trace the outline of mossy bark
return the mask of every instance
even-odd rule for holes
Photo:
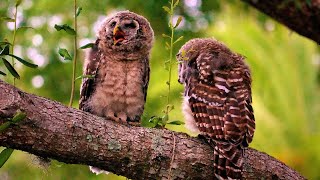
[[[18,109],[27,114],[27,118],[15,125],[10,126],[7,130],[0,135],[0,145],[28,152],[43,157],[51,158],[66,163],[91,165],[133,179],[213,179],[213,151],[208,145],[197,138],[190,137],[186,134],[174,132],[164,129],[155,129],[130,126],[116,123],[112,121],[72,108],[67,107],[55,101],[49,100],[45,98],[26,93],[0,80],[0,124],[4,123],[7,119],[12,117]],[[301,175],[284,164],[271,157],[248,147],[245,152],[245,157],[243,173],[244,179],[304,179]],[[173,148],[175,153],[173,157]]]

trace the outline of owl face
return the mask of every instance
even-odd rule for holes
[[[188,66],[188,62],[185,60],[186,61],[182,60],[181,59],[180,54],[177,54],[177,59],[179,63],[178,66],[178,82],[182,84],[185,82],[188,69],[189,69]]]
[[[132,52],[136,52],[140,50],[144,52],[150,50],[152,45],[153,39],[153,31],[148,21],[143,17],[132,12],[128,11],[122,11],[110,16],[105,20],[100,29],[98,33],[98,37],[104,49],[108,49],[114,51]]]
[[[187,78],[192,74],[193,74],[197,73],[196,62],[199,52],[194,50],[193,51],[193,46],[183,46],[180,50],[176,56],[176,58],[178,61],[178,82],[182,84],[186,82]]]
[[[179,77],[178,81],[181,83],[185,83],[191,75],[197,78],[208,78],[215,70],[230,69],[234,67],[238,66],[238,64],[243,64],[241,56],[231,52],[225,45],[214,39],[208,38],[202,39],[193,39],[184,44],[179,51],[177,55],[177,59],[179,63],[178,71],[179,73]]]
[[[106,34],[110,42],[108,43],[112,43],[115,46],[119,46],[127,44],[131,43],[130,42],[135,40],[137,36],[139,28],[139,23],[135,20],[132,18],[123,18],[117,17],[108,22],[106,29]]]

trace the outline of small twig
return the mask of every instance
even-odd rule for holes
[[[168,175],[169,173],[169,178],[167,179],[171,180],[171,174],[172,166],[174,159],[175,153],[176,143],[176,139],[174,134],[172,131],[173,143],[173,147],[171,160],[170,165],[169,171]]]
[[[14,21],[14,29],[13,36],[12,45],[11,54],[14,54],[14,49],[16,37],[17,25],[17,17],[18,9],[18,5],[15,6]],[[12,66],[14,69],[15,65],[14,58],[12,56]],[[14,76],[13,79],[14,77],[13,81],[13,85],[15,86],[15,82],[16,78]]]
[[[74,54],[73,63],[72,80],[71,93],[70,97],[69,106],[70,107],[72,106],[73,102],[75,87],[75,82],[77,59],[77,49],[78,51],[77,42],[77,13],[76,15],[77,11],[77,0],[74,0],[74,29],[76,33],[74,37]]]

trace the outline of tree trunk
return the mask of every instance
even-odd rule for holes
[[[247,3],[273,18],[299,34],[313,40],[319,44],[320,44],[320,0],[261,0],[241,0]]]
[[[0,136],[0,145],[32,153],[39,156],[51,158],[66,163],[91,165],[133,179],[213,179],[213,151],[208,145],[197,138],[190,137],[186,134],[174,132],[164,129],[147,128],[124,125],[75,109],[67,107],[57,102],[23,92],[16,88],[0,80],[0,124],[6,121],[14,115],[17,110],[24,111],[28,117],[17,124],[11,126],[4,132]],[[282,163],[264,153],[248,148],[245,152],[243,175],[245,179],[255,179],[264,177],[264,179],[304,179],[301,175]]]

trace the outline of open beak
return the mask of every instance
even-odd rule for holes
[[[120,42],[124,40],[125,40],[125,33],[117,26],[116,26],[113,31],[113,37],[114,45],[116,45]]]

